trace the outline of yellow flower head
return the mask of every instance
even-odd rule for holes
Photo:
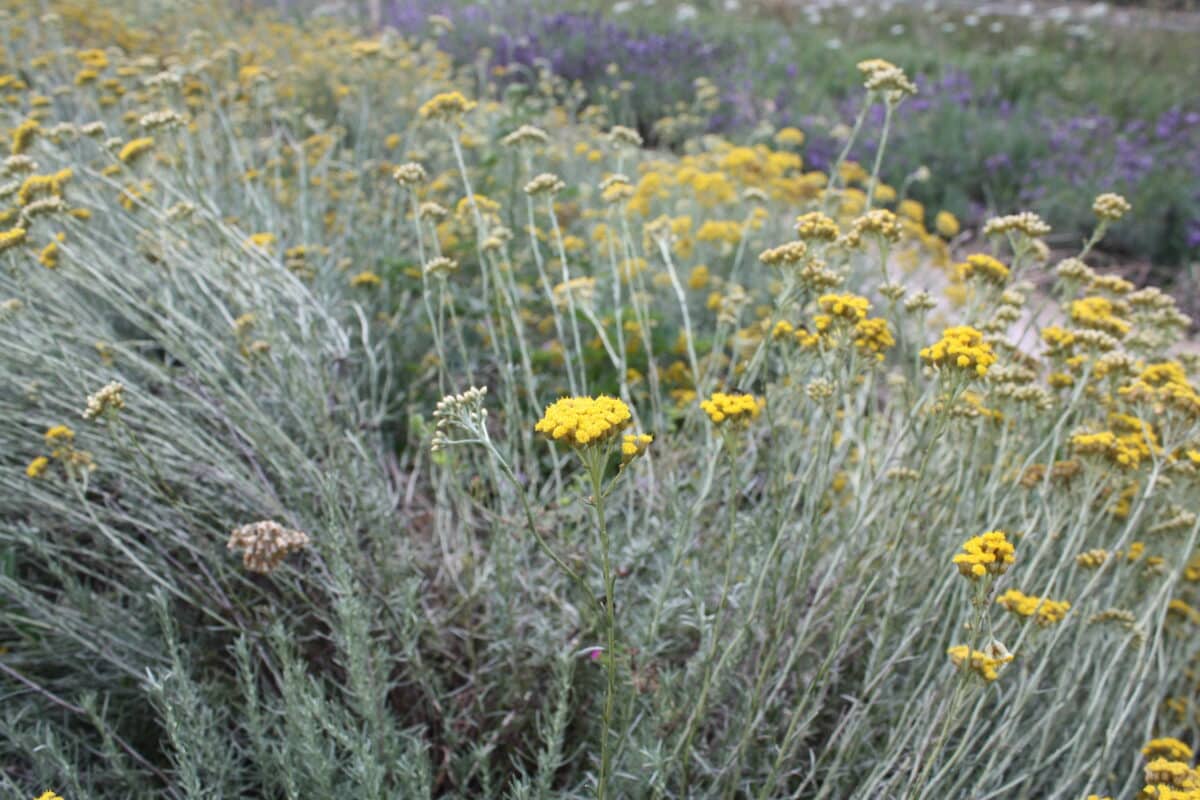
[[[996,576],[1003,574],[1014,561],[1015,548],[1007,539],[1004,531],[994,530],[969,539],[963,546],[964,552],[954,556],[952,562],[963,576],[974,580],[989,574]]]
[[[1061,621],[1070,607],[1070,603],[1065,601],[1058,601],[1026,595],[1020,591],[1013,588],[1004,593],[997,599],[997,603],[1009,611],[1021,617],[1034,617],[1038,625],[1045,627]]]
[[[833,318],[841,319],[850,323],[856,324],[866,319],[871,304],[867,298],[853,294],[825,294],[818,298],[818,304],[823,312]]]
[[[35,479],[40,478],[45,472],[50,464],[49,459],[45,456],[38,456],[29,463],[26,468],[26,474],[28,478]]]
[[[419,114],[422,119],[433,120],[452,121],[476,107],[477,103],[469,100],[459,91],[451,91],[438,94],[422,105],[419,110]]]
[[[960,645],[949,648],[947,652],[956,668],[960,668],[966,663],[970,669],[987,682],[995,681],[998,676],[999,668],[1013,660],[1014,656],[997,643],[992,643],[987,652],[973,650],[965,645]]]
[[[623,439],[622,448],[621,466],[623,467],[644,453],[653,440],[653,436],[649,434],[626,434]]]
[[[371,288],[380,286],[382,281],[379,275],[371,271],[364,271],[356,274],[350,278],[350,285],[357,288],[362,287],[366,287]]]
[[[1170,792],[1171,789],[1182,790],[1191,790],[1200,789],[1200,776],[1185,762],[1160,757],[1152,760],[1144,767],[1144,771],[1146,783],[1158,789],[1167,788],[1167,792],[1156,791],[1151,797],[1156,797],[1165,799],[1178,797],[1183,800],[1194,793],[1190,792],[1186,794]]]
[[[50,445],[69,443],[73,441],[75,435],[73,430],[67,426],[60,424],[49,428],[44,435],[45,442]]]
[[[744,426],[759,415],[763,406],[762,402],[749,394],[729,394],[721,392],[715,392],[710,398],[700,403],[701,407],[708,415],[714,424],[721,425],[728,421],[736,425]]]
[[[119,161],[130,165],[154,147],[155,141],[152,137],[141,137],[127,142],[121,149],[118,154]]]
[[[19,227],[15,227],[9,230],[0,232],[0,253],[20,244],[25,241],[27,232],[25,228]]]
[[[882,361],[884,357],[883,352],[895,345],[895,340],[890,330],[887,320],[883,318],[866,318],[857,323],[854,330],[854,343],[859,350],[865,353],[874,354],[878,360]]]
[[[1009,269],[1000,261],[989,255],[981,253],[976,253],[968,256],[965,262],[958,265],[957,270],[960,277],[964,279],[978,278],[991,283],[1002,285],[1008,280],[1010,273]]]
[[[542,418],[535,424],[535,431],[554,441],[577,447],[604,444],[614,439],[631,423],[632,415],[627,405],[618,398],[602,395],[597,397],[571,397],[563,398],[548,406]]]
[[[935,218],[934,223],[935,228],[942,237],[949,239],[954,237],[959,233],[961,228],[958,220],[952,213],[943,210],[938,213]]]
[[[1178,739],[1171,737],[1151,739],[1143,748],[1141,752],[1147,760],[1153,760],[1157,758],[1165,758],[1171,761],[1179,761],[1190,762],[1193,758],[1193,749]]]
[[[933,366],[972,371],[979,377],[986,375],[989,367],[996,362],[997,358],[991,348],[984,340],[981,332],[970,326],[955,326],[944,330],[941,339],[932,345],[921,350],[920,355],[922,359]]]
[[[1133,471],[1160,449],[1157,437],[1153,429],[1140,419],[1126,415],[1114,414],[1109,417],[1114,429],[1091,433],[1084,431],[1074,433],[1070,439],[1072,448],[1077,454],[1097,456],[1106,459],[1121,469]]]
[[[254,233],[246,239],[245,244],[250,247],[261,250],[268,250],[272,248],[276,242],[277,238],[274,233],[266,232]]]
[[[803,259],[807,251],[807,246],[804,241],[798,240],[763,251],[759,256],[759,260],[766,265],[775,266],[782,264],[795,264]]]
[[[1130,323],[1120,317],[1120,308],[1107,298],[1099,296],[1090,296],[1070,303],[1068,311],[1071,319],[1082,327],[1103,331],[1117,337],[1121,337],[1128,333],[1131,327]]]
[[[840,233],[837,223],[831,218],[820,212],[811,212],[797,217],[795,228],[799,239],[831,242],[837,239]]]
[[[781,146],[794,147],[800,147],[805,142],[805,134],[797,128],[791,127],[786,127],[775,133],[775,142]]]
[[[40,129],[40,123],[34,119],[27,119],[18,125],[12,132],[11,151],[12,155],[21,155],[27,150]]]

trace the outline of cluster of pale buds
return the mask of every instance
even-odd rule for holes
[[[436,406],[433,415],[436,422],[436,426],[431,445],[431,451],[436,452],[452,444],[458,443],[449,438],[450,431],[456,428],[466,432],[476,438],[486,440],[487,436],[486,425],[487,409],[482,406],[487,391],[487,387],[472,387],[461,393],[445,396]]]

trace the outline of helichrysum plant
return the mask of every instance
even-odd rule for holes
[[[0,445],[4,524],[0,525],[0,787],[9,797],[256,797],[769,798],[784,797],[1185,797],[1196,792],[1193,727],[1200,576],[1200,371],[1189,320],[1170,293],[1101,270],[1093,250],[1138,221],[1139,210],[1110,191],[1075,203],[1094,227],[1077,249],[1034,210],[1005,209],[981,226],[919,203],[910,188],[940,181],[935,170],[900,170],[889,157],[893,130],[921,113],[902,65],[869,58],[847,76],[857,113],[826,160],[808,149],[828,132],[795,126],[722,136],[704,124],[722,108],[721,74],[688,84],[690,101],[658,105],[654,120],[629,116],[635,86],[618,62],[590,92],[545,64],[456,63],[445,52],[458,12],[372,37],[337,19],[304,22],[201,3],[69,2],[15,6],[1,16],[0,123],[9,151],[0,164]]]

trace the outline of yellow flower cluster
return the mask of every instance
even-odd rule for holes
[[[860,321],[856,324],[854,331],[854,343],[862,352],[874,354],[878,360],[882,361],[884,357],[883,352],[896,344],[886,319],[882,318],[868,318]]]
[[[920,355],[923,360],[937,367],[948,367],[972,371],[980,377],[986,375],[989,368],[997,359],[990,346],[984,340],[981,332],[971,326],[957,326],[944,329],[941,340],[921,350]]]
[[[1171,737],[1151,739],[1142,749],[1142,755],[1148,760],[1159,758],[1164,758],[1171,761],[1191,761],[1194,755],[1191,747],[1178,739]]]
[[[954,556],[952,562],[959,570],[960,574],[972,580],[988,575],[998,576],[1004,573],[1015,560],[1015,547],[1008,540],[1004,531],[994,530],[969,539],[963,546],[964,552]]]
[[[1184,800],[1193,800],[1200,791],[1200,775],[1186,762],[1159,757],[1151,760],[1143,767],[1146,785],[1143,789],[1143,796],[1157,800],[1175,799]]]
[[[899,241],[902,236],[904,230],[895,214],[887,209],[875,209],[853,220],[851,225],[851,229],[844,238],[846,248],[856,248],[861,246],[863,236],[874,236],[884,241],[893,243]]]
[[[710,398],[701,402],[701,408],[706,412],[713,423],[719,425],[728,421],[736,425],[746,425],[760,414],[763,404],[751,394],[729,394],[721,392],[715,392]]]
[[[1041,337],[1051,354],[1060,354],[1069,352],[1075,344],[1076,338],[1074,333],[1070,331],[1057,326],[1048,326],[1041,331]]]
[[[1177,361],[1148,364],[1130,385],[1122,387],[1118,390],[1119,395],[1133,402],[1150,402],[1157,413],[1162,413],[1169,408],[1193,417],[1200,416],[1200,396],[1190,382],[1184,369]]]
[[[25,241],[27,234],[26,228],[16,227],[9,230],[0,232],[0,252],[6,251],[20,244]]]
[[[1069,314],[1072,320],[1082,327],[1102,331],[1119,338],[1128,333],[1131,327],[1130,323],[1121,318],[1118,307],[1110,299],[1100,296],[1090,296],[1072,302],[1069,307]]]
[[[51,449],[50,456],[37,456],[26,467],[26,476],[32,479],[42,478],[48,469],[52,458],[60,462],[71,476],[78,476],[95,468],[92,456],[89,452],[74,447],[75,433],[69,426],[59,424],[51,427],[44,433],[44,440],[47,447]]]
[[[961,228],[959,221],[952,213],[942,210],[935,217],[934,223],[936,231],[942,236],[950,240],[959,233]]]
[[[776,266],[782,264],[794,264],[803,259],[807,252],[807,245],[802,241],[795,241],[763,251],[758,258],[761,262],[769,266]]]
[[[118,154],[118,159],[123,163],[130,164],[135,162],[142,156],[154,148],[155,140],[151,137],[141,137],[127,142],[121,149]]]
[[[270,249],[275,245],[277,238],[274,233],[266,232],[261,232],[253,234],[246,238],[245,243],[247,247],[260,250],[266,250]]]
[[[1061,621],[1069,609],[1071,604],[1066,601],[1058,601],[1027,595],[1017,589],[1010,589],[1005,592],[997,599],[997,603],[1009,611],[1021,617],[1034,617],[1037,624],[1044,627]]]
[[[357,273],[350,278],[349,282],[352,287],[361,288],[372,288],[382,286],[382,279],[377,273],[368,270]]]
[[[645,453],[648,447],[653,441],[653,436],[649,434],[626,434],[623,439],[621,457],[621,466],[625,466],[636,458]]]
[[[23,180],[18,190],[17,197],[19,206],[29,206],[34,200],[45,197],[53,197],[62,195],[64,185],[73,177],[73,169],[65,168],[55,173],[43,175],[38,174],[30,175]]]
[[[449,121],[457,118],[475,108],[477,102],[468,100],[461,92],[454,91],[440,93],[436,95],[421,106],[418,113],[422,119],[427,119]]]
[[[543,416],[535,425],[535,430],[551,440],[578,447],[603,444],[616,438],[632,421],[631,411],[623,401],[614,397],[602,395],[597,397],[569,397],[563,398],[548,406]]]
[[[1078,455],[1092,455],[1104,458],[1123,469],[1135,469],[1159,449],[1157,437],[1151,427],[1141,420],[1127,415],[1112,414],[1109,419],[1116,431],[1106,430],[1094,433],[1078,432],[1071,437],[1072,448]]]
[[[37,456],[26,466],[26,474],[28,478],[35,479],[42,477],[45,473],[49,466],[50,462],[49,458],[45,456]]]
[[[832,318],[838,318],[854,324],[866,319],[871,304],[867,298],[853,294],[825,294],[818,299],[818,305],[825,314]]]
[[[947,653],[956,668],[961,668],[966,662],[970,669],[986,681],[991,682],[997,679],[999,670],[1004,665],[1012,661],[1014,657],[1011,653],[998,653],[991,654],[981,651],[973,650],[966,645],[958,645],[948,649]]]
[[[820,212],[810,212],[797,217],[795,228],[799,239],[806,240],[831,242],[837,239],[840,233],[837,223],[831,218]]]
[[[957,268],[958,275],[963,279],[979,278],[985,281],[1001,285],[1007,281],[1010,275],[1009,269],[997,259],[989,255],[981,253],[976,253],[968,256],[965,262],[959,264]]]
[[[735,221],[727,220],[706,220],[696,232],[696,237],[698,241],[711,243],[722,242],[729,244],[737,244],[742,238],[742,224]]]

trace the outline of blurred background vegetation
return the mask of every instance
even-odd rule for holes
[[[921,93],[892,132],[887,179],[896,185],[924,165],[936,179],[912,183],[909,196],[974,223],[989,214],[1030,207],[1060,223],[1051,243],[1074,248],[1091,222],[1082,199],[1110,189],[1131,198],[1138,222],[1113,236],[1102,256],[1136,280],[1172,281],[1185,290],[1200,251],[1200,27],[1194,0],[1108,4],[923,2],[801,2],[797,0],[646,0],[537,2],[447,2],[443,0],[364,0],[338,3],[270,0],[285,16],[336,15],[411,32],[432,32],[428,17],[440,14],[453,24],[437,34],[439,45],[459,61],[520,77],[542,62],[574,82],[581,104],[608,97],[615,118],[642,131],[653,145],[671,144],[655,134],[657,122],[695,108],[696,79],[710,79],[720,89],[720,105],[703,119],[710,132],[747,136],[792,124],[807,133],[805,155],[812,167],[823,168],[858,109],[854,91],[842,78],[861,58],[884,57],[916,76]],[[881,119],[875,119],[855,152],[861,158],[874,151]]]

